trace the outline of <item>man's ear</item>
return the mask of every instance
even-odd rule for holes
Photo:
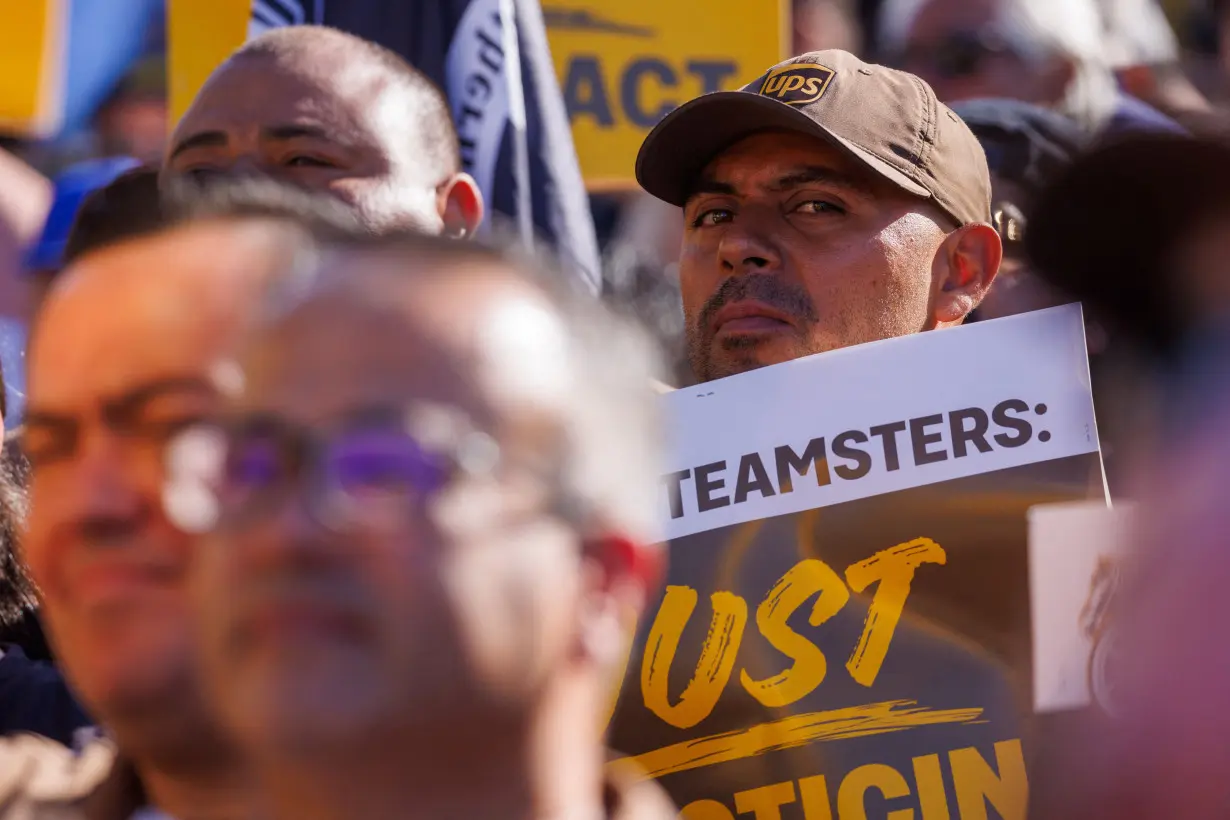
[[[640,544],[622,536],[599,536],[584,543],[588,605],[582,617],[582,638],[586,653],[604,665],[626,659],[628,633],[635,629],[636,620],[661,582],[665,568],[665,547]]]
[[[438,196],[438,206],[443,225],[443,236],[462,239],[474,237],[484,216],[484,204],[482,194],[476,182],[469,174],[459,172],[441,186]]]
[[[989,290],[1001,264],[1003,251],[1000,238],[994,228],[984,223],[976,223],[962,227],[948,235],[938,251],[936,258],[938,288],[933,302],[933,319],[937,328],[958,325],[982,300]]]

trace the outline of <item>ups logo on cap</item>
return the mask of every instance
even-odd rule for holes
[[[817,64],[792,64],[772,70],[766,77],[759,92],[760,95],[770,97],[790,105],[804,105],[814,102],[822,97],[835,73],[832,69]]]

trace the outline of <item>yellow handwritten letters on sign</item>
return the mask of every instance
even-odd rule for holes
[[[800,562],[782,576],[756,609],[756,625],[766,641],[794,663],[778,674],[757,682],[743,669],[740,678],[743,688],[765,707],[787,707],[811,693],[826,678],[827,662],[819,647],[789,627],[787,620],[805,603],[815,597],[808,622],[818,627],[843,608],[851,596],[847,584],[857,593],[878,582],[861,638],[845,667],[853,679],[865,686],[872,685],[887,653],[894,629],[901,617],[915,570],[921,563],[945,563],[945,551],[931,539],[921,538],[885,550],[846,569],[846,582],[823,561],[812,558]],[[713,618],[695,673],[675,705],[667,702],[668,675],[685,625],[696,606],[697,592],[688,586],[670,586],[651,628],[641,669],[642,690],[646,705],[664,721],[679,728],[689,728],[701,722],[713,710],[732,672],[747,620],[747,602],[732,593],[718,590],[711,595]]]

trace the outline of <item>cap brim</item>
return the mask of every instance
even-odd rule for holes
[[[930,199],[930,191],[893,166],[861,147],[841,138],[796,108],[769,98],[743,91],[724,91],[710,93],[689,101],[666,116],[647,136],[638,153],[635,170],[637,181],[646,191],[671,204],[683,206],[701,172],[718,154],[741,139],[766,130],[791,131],[821,138],[842,149],[873,172],[914,195]]]
[[[1167,269],[1174,247],[1202,216],[1210,215],[1215,208],[1230,208],[1230,146],[1180,135],[1134,135],[1106,144],[1081,158],[1051,183],[1033,204],[1026,227],[1025,248],[1031,264],[1041,277],[1077,298],[1148,345],[1163,350],[1181,335],[1185,321],[1175,278]]]

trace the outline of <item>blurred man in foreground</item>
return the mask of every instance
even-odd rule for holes
[[[704,95],[671,112],[647,137],[637,158],[637,180],[651,194],[684,208],[685,226],[680,272],[690,362],[697,378],[704,381],[837,348],[959,324],[984,297],[999,268],[1003,249],[990,220],[990,183],[984,153],[968,127],[914,76],[866,63],[843,51],[804,54],[777,66],[741,90]]]
[[[1222,818],[1230,797],[1226,778],[1228,718],[1224,695],[1230,671],[1221,643],[1230,619],[1223,603],[1230,571],[1225,552],[1227,525],[1225,494],[1230,435],[1225,422],[1230,404],[1230,149],[1223,142],[1168,135],[1139,135],[1106,144],[1075,162],[1041,194],[1031,214],[1025,245],[1035,269],[1103,319],[1134,354],[1119,406],[1131,419],[1128,497],[1138,500],[1138,518],[1131,533],[1136,551],[1122,582],[1112,623],[1120,658],[1110,679],[1119,718],[1106,731],[1079,736],[1054,764],[1076,786],[1064,807],[1040,806],[1039,818]],[[1165,203],[1165,207],[1141,207],[1142,203]]]
[[[259,174],[334,197],[349,206],[369,231],[376,234],[409,228],[456,238],[473,236],[483,218],[482,195],[473,179],[461,171],[460,146],[444,93],[392,51],[341,31],[317,26],[297,26],[273,30],[244,45],[212,74],[172,134],[164,165],[165,179],[190,177],[206,183],[214,177]]]
[[[1038,272],[1089,306],[1133,344],[1156,380],[1152,386],[1167,425],[1179,432],[1189,419],[1201,417],[1225,392],[1230,355],[1230,149],[1224,142],[1171,135],[1139,135],[1101,147],[1072,165],[1039,197],[1031,214],[1025,249]],[[1140,207],[1141,203],[1162,203],[1165,207]]]
[[[242,356],[246,386],[218,429],[187,430],[173,448],[173,486],[202,500],[201,524],[219,522],[198,568],[208,680],[226,723],[255,765],[278,818],[497,817],[637,818],[674,816],[660,791],[605,770],[601,729],[627,650],[624,626],[650,595],[662,567],[655,536],[656,436],[645,348],[590,301],[577,303],[539,287],[517,264],[467,245],[425,237],[341,253],[308,284],[294,282]]]
[[[78,696],[114,739],[124,760],[112,764],[97,750],[72,763],[48,764],[46,785],[26,796],[49,812],[63,811],[88,794],[86,813],[125,818],[145,804],[177,817],[239,817],[250,809],[245,775],[231,746],[215,726],[198,693],[185,582],[192,549],[190,537],[169,520],[163,488],[164,445],[179,429],[212,415],[228,374],[219,370],[268,274],[286,264],[304,238],[283,224],[214,220],[115,245],[80,258],[54,283],[35,325],[30,353],[30,387],[24,446],[31,465],[31,513],[23,553],[41,596],[41,612],[58,659]],[[21,754],[21,746],[0,748],[0,769],[17,770],[4,756]]]

